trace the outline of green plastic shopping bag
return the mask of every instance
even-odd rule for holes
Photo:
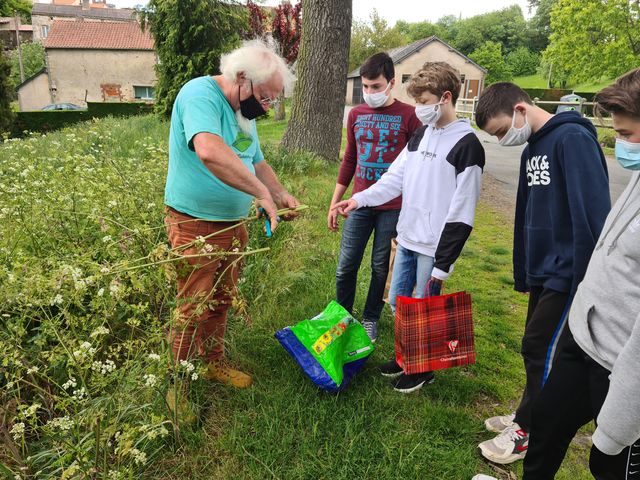
[[[357,372],[361,370],[365,362],[374,350],[373,345],[361,324],[336,302],[332,301],[323,312],[311,319],[302,321],[291,327],[286,327],[275,334],[277,339],[300,366],[308,377],[320,388],[329,391],[338,391],[345,388]]]

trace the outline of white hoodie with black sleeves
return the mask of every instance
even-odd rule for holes
[[[403,248],[436,258],[432,276],[445,281],[453,270],[453,266],[472,230],[476,206],[480,193],[482,172],[485,162],[485,152],[478,138],[467,120],[457,120],[441,128],[425,126],[417,130],[405,148],[378,182],[367,189],[352,196],[359,208],[381,205],[402,194],[402,204],[397,229],[397,241]]]

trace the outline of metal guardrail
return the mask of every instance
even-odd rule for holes
[[[478,99],[478,96],[471,99],[458,99],[456,106],[456,113],[466,115],[470,115],[472,121],[475,121],[475,116]],[[582,107],[591,107],[595,106],[595,102],[589,102],[582,100],[577,102],[565,101],[549,101],[539,100],[536,96],[533,100],[534,105],[543,105],[568,106],[579,107],[582,112]],[[611,118],[605,118],[601,119],[594,117],[589,117],[585,116],[585,118],[589,119],[595,126],[607,128],[613,128]]]

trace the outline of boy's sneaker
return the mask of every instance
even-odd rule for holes
[[[495,477],[483,474],[477,474],[470,480],[499,480]]]
[[[499,464],[509,464],[524,458],[528,448],[529,434],[520,428],[521,427],[515,422],[512,427],[509,427],[493,439],[480,443],[479,447],[483,456],[490,461]]]
[[[486,419],[484,423],[487,430],[493,432],[498,433],[502,433],[506,429],[513,426],[515,417],[515,413],[510,415],[500,416],[496,416]]]
[[[397,363],[395,359],[380,366],[380,373],[386,377],[395,378],[403,374],[403,369]]]
[[[372,343],[375,343],[377,338],[377,322],[365,320],[363,320],[362,324],[366,332]]]
[[[433,372],[423,372],[425,373],[411,374],[402,374],[395,383],[394,390],[404,393],[410,393],[418,390],[426,384],[432,384],[435,380],[435,376]]]

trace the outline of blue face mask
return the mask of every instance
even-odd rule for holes
[[[615,155],[619,163],[625,168],[631,170],[640,170],[640,143],[634,143],[625,141],[620,139],[616,139]]]

